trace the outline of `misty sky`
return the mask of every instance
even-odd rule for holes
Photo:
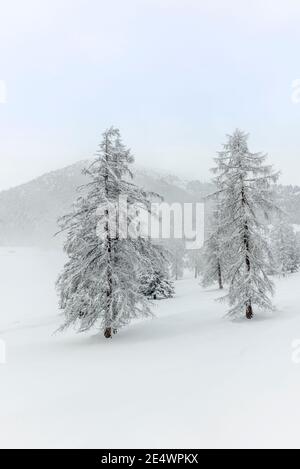
[[[7,92],[6,103],[0,103],[0,153],[1,157],[0,190],[24,182],[45,172],[92,156],[104,129],[113,124],[120,128],[124,140],[132,149],[138,164],[164,169],[196,179],[208,180],[213,158],[228,134],[237,126],[251,134],[250,150],[268,152],[271,162],[282,171],[282,183],[300,184],[300,104],[292,100],[292,82],[300,77],[300,1],[252,0],[105,0],[0,0],[0,80],[4,80]]]

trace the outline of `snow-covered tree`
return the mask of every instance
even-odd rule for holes
[[[253,316],[255,306],[265,309],[272,309],[272,304],[270,298],[273,292],[273,285],[267,274],[270,269],[271,262],[271,253],[264,232],[266,227],[264,221],[275,208],[273,202],[272,185],[279,176],[273,172],[271,166],[265,165],[266,156],[259,153],[251,153],[248,148],[248,135],[237,129],[232,136],[228,136],[228,141],[216,159],[217,166],[214,170],[216,175],[214,182],[217,187],[216,197],[219,197],[221,218],[220,223],[223,228],[223,248],[228,254],[227,277],[229,281],[229,292],[227,296],[230,306],[229,315],[234,317],[243,314],[250,320]]]
[[[173,238],[168,241],[167,246],[171,254],[171,271],[172,277],[176,280],[182,278],[184,269],[185,257],[185,245],[184,240],[178,239],[173,239]]]
[[[133,226],[138,212],[135,207],[149,208],[149,196],[130,181],[132,175],[129,167],[133,160],[130,151],[126,149],[121,140],[119,130],[112,127],[104,132],[95,161],[84,171],[89,180],[85,186],[81,188],[82,195],[78,198],[71,213],[61,218],[59,222],[61,230],[68,231],[64,249],[69,258],[57,283],[60,296],[60,303],[65,315],[65,322],[61,329],[73,325],[78,327],[79,331],[85,331],[95,325],[103,331],[106,338],[110,338],[114,332],[134,318],[151,315],[149,303],[140,290],[140,277],[151,263],[153,253],[151,243],[137,236],[125,235],[119,231],[120,217],[125,215],[116,209],[120,197],[126,198],[125,226]]]
[[[155,270],[145,273],[141,278],[141,292],[146,296],[153,299],[164,298],[170,298],[174,296],[174,286],[172,281],[170,280],[168,271],[164,270]]]
[[[186,255],[186,264],[189,269],[193,270],[194,274],[194,278],[197,279],[201,272],[203,267],[203,253],[202,249],[188,249]]]
[[[174,287],[173,283],[170,279],[170,270],[171,254],[164,244],[160,242],[153,243],[149,238],[150,237],[140,238],[143,245],[141,249],[145,254],[149,260],[143,273],[141,273],[140,280],[140,290],[142,294],[149,298],[156,299],[159,297],[166,298],[171,298],[174,294]]]
[[[204,264],[202,284],[205,287],[209,286],[216,282],[218,283],[219,289],[223,289],[224,283],[225,268],[226,264],[225,259],[225,252],[223,242],[223,231],[222,226],[220,223],[221,217],[219,201],[217,202],[214,211],[213,215],[211,218],[211,227],[210,234],[204,245]]]
[[[271,246],[275,263],[275,272],[284,275],[288,273],[293,273],[299,270],[300,262],[300,252],[297,235],[294,231],[293,226],[283,220],[274,225],[271,231]]]
[[[220,246],[216,234],[212,234],[209,238],[205,243],[204,248],[204,260],[205,264],[204,269],[202,281],[202,285],[205,287],[209,286],[216,282],[218,283],[219,289],[223,289],[223,272],[222,268],[220,250]]]

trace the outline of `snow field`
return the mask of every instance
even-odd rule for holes
[[[58,252],[16,248],[1,248],[0,278],[1,292],[0,338],[6,345],[6,363],[0,364],[0,447],[84,448],[149,447],[163,448],[218,447],[300,447],[300,408],[299,404],[300,380],[300,363],[292,342],[300,338],[299,273],[276,281],[277,287],[275,302],[278,309],[272,316],[259,315],[252,321],[243,320],[233,322],[223,318],[227,305],[214,301],[221,295],[217,289],[202,289],[196,279],[188,278],[176,282],[176,298],[154,302],[155,319],[139,321],[124,329],[112,340],[106,340],[96,332],[76,335],[72,330],[62,334],[52,334],[62,322],[58,310],[54,282],[63,264],[63,256]]]

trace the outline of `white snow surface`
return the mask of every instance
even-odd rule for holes
[[[299,274],[276,280],[277,290],[275,301],[278,310],[272,315],[259,315],[252,321],[241,320],[233,322],[223,317],[227,306],[214,300],[221,296],[217,289],[203,289],[194,278],[186,278],[177,282],[175,299],[157,301],[153,308],[156,317],[134,323],[121,331],[111,340],[105,340],[97,330],[84,334],[77,334],[72,330],[62,334],[52,334],[61,325],[54,282],[64,262],[63,256],[58,252],[19,248],[0,248],[1,311],[0,316],[0,340],[6,344],[6,363],[0,364],[0,448],[7,448],[220,448],[300,448],[300,365],[292,361],[292,342],[300,338]]]

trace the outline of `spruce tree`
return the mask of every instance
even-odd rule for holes
[[[153,271],[149,271],[141,277],[141,292],[147,297],[151,298],[155,300],[159,298],[172,298],[174,295],[174,286],[172,281],[170,280],[168,272],[165,270],[155,270]]]
[[[73,325],[81,331],[85,331],[95,325],[103,331],[106,338],[111,338],[116,331],[134,318],[151,315],[149,303],[140,291],[140,277],[147,267],[151,267],[152,246],[148,241],[135,236],[124,236],[119,229],[119,217],[123,215],[116,208],[120,197],[126,198],[126,226],[133,225],[138,211],[129,209],[136,206],[148,209],[149,205],[148,195],[131,182],[132,176],[130,169],[133,159],[130,152],[122,143],[119,130],[112,127],[105,132],[94,162],[84,172],[89,180],[81,189],[81,195],[75,203],[71,213],[61,218],[59,222],[62,231],[67,231],[67,237],[64,247],[68,260],[58,280],[57,285],[60,295],[60,303],[65,315],[65,322],[60,329]]]
[[[149,237],[144,237],[142,241],[145,245],[145,250],[148,254],[149,261],[145,269],[140,278],[141,285],[140,290],[146,297],[154,299],[161,298],[170,298],[174,296],[174,285],[170,278],[170,263],[172,258],[170,252],[162,241],[152,242]]]
[[[217,166],[214,170],[216,175],[214,182],[217,187],[216,196],[220,198],[221,223],[223,230],[223,249],[228,255],[227,277],[229,281],[229,292],[227,296],[230,306],[229,315],[235,317],[244,313],[249,320],[253,317],[255,306],[264,309],[272,309],[272,304],[270,298],[273,292],[273,285],[267,274],[270,270],[272,263],[271,253],[265,235],[266,226],[265,221],[275,208],[273,201],[272,184],[278,179],[278,174],[274,173],[271,166],[265,165],[266,155],[259,153],[251,153],[248,148],[248,135],[237,129],[232,136],[228,136],[228,141],[216,159]]]

